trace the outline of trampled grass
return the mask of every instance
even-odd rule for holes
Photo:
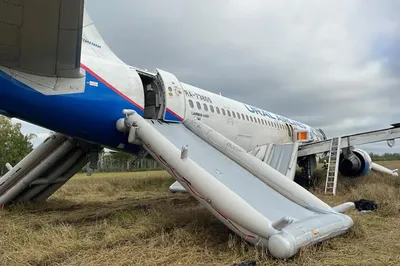
[[[379,208],[375,213],[361,213],[354,210],[348,212],[354,219],[355,225],[350,233],[315,246],[303,248],[298,255],[286,261],[277,260],[248,244],[226,231],[223,225],[194,199],[187,194],[170,194],[167,187],[174,181],[165,171],[152,172],[95,174],[91,177],[77,175],[45,203],[40,205],[18,206],[0,212],[0,265],[195,265],[229,265],[246,260],[256,260],[258,265],[400,265],[400,179],[373,173],[366,177],[356,180],[341,179],[337,197],[323,195],[320,188],[314,192],[331,206],[363,198],[377,201]],[[391,167],[399,167],[400,161],[385,163]]]

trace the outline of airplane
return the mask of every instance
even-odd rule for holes
[[[354,146],[386,140],[391,147],[400,135],[400,124],[393,124],[390,128],[328,139],[323,131],[300,122],[182,82],[172,73],[159,69],[154,73],[124,63],[105,43],[84,7],[84,0],[65,1],[33,0],[22,2],[0,2],[0,103],[0,114],[28,122],[55,132],[15,166],[7,165],[8,171],[0,180],[0,205],[46,200],[86,164],[96,170],[99,153],[105,149],[153,157],[178,181],[170,186],[171,191],[187,191],[231,230],[252,244],[264,246],[276,258],[291,258],[305,245],[317,243],[347,232],[353,225],[353,220],[342,212],[355,206],[351,201],[332,208],[293,180],[297,164],[302,168],[307,180],[312,180],[319,154],[329,157],[325,193],[335,194],[338,172],[347,177],[360,177],[372,170],[396,176],[397,170],[391,170],[373,162],[366,152]]]

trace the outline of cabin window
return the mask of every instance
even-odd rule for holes
[[[225,117],[226,114],[224,108],[221,108],[223,116],[224,115]]]
[[[200,111],[201,109],[201,104],[198,102],[196,102],[197,107]]]
[[[214,108],[211,104],[210,106],[210,109],[213,114],[214,112]]]
[[[235,112],[232,112],[233,118],[236,118],[236,116]]]
[[[220,110],[219,107],[216,107],[216,111],[219,115],[220,114]]]
[[[191,108],[194,108],[194,104],[192,100],[189,100],[189,104]]]
[[[261,124],[260,118],[256,118],[258,119],[258,123]]]
[[[265,120],[261,119],[262,124],[265,125],[264,121]]]
[[[237,111],[237,115],[238,119],[240,119],[240,115]]]
[[[250,116],[250,119],[252,123],[253,121],[253,117]]]
[[[243,120],[245,120],[245,118],[244,114],[241,114]]]
[[[250,116],[246,115],[247,121],[249,121],[249,117]]]
[[[227,110],[227,113],[230,118],[231,114],[229,110]]]
[[[208,111],[208,107],[207,104],[204,103],[203,106],[205,111]]]

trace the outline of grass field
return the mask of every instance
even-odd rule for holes
[[[0,265],[176,265],[230,265],[245,260],[256,260],[258,265],[400,265],[400,181],[396,178],[373,173],[359,181],[341,179],[337,197],[323,195],[318,189],[314,192],[329,204],[334,205],[363,198],[376,200],[380,207],[376,212],[363,214],[353,210],[348,212],[355,221],[355,225],[350,233],[315,246],[302,249],[298,255],[286,261],[277,260],[265,254],[260,250],[243,242],[237,237],[225,231],[224,226],[187,194],[170,194],[167,187],[174,181],[165,171],[152,172],[97,174],[90,177],[78,175],[52,196],[46,204],[14,207],[0,212]],[[400,161],[381,163],[390,167],[400,168]]]

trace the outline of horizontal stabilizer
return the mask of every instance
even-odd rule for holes
[[[64,77],[78,77],[80,74],[80,66],[82,35],[84,0],[31,0],[27,1],[15,0],[10,0],[6,1],[0,1],[0,65],[11,68],[38,75]]]

